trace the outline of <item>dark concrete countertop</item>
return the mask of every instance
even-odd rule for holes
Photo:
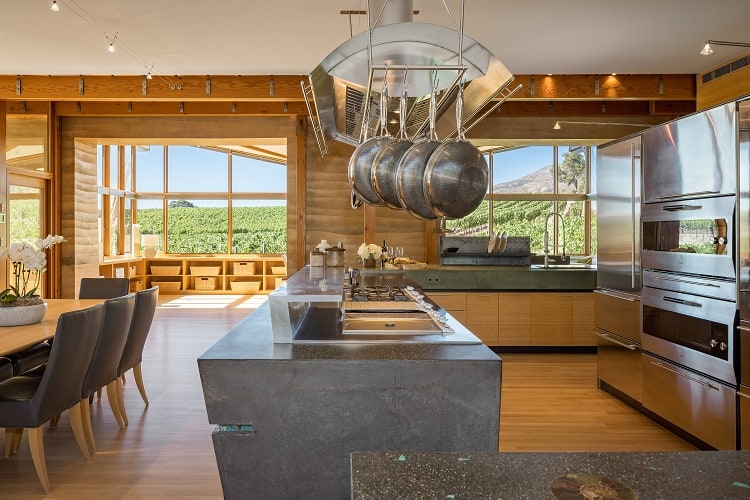
[[[567,490],[568,496],[553,496],[550,486],[553,480],[565,475],[579,474],[568,478],[568,485],[588,484],[584,475],[593,475],[605,478],[603,484],[616,488],[623,484],[638,496],[624,496],[618,488],[619,498],[660,499],[750,499],[750,451],[697,451],[689,452],[594,453],[504,453],[354,452],[351,456],[352,478],[352,498],[356,500],[389,498],[408,499],[502,499],[585,498],[577,491]]]
[[[419,284],[423,290],[479,291],[590,291],[596,289],[597,267],[585,268],[557,268],[543,269],[526,266],[481,266],[459,265],[431,265],[424,269],[397,271],[362,270],[363,273],[384,273],[393,272],[405,274]]]

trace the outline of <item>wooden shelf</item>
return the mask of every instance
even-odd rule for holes
[[[248,254],[246,255],[202,256],[162,256],[150,259],[144,259],[145,279],[145,286],[149,287],[155,284],[168,284],[159,294],[267,294],[276,289],[286,277],[286,269],[284,260],[281,254]],[[273,274],[283,268],[285,274]]]
[[[99,263],[99,275],[107,278],[122,277],[126,277],[130,279],[130,291],[132,292],[141,290],[145,288],[145,278],[146,270],[143,258],[117,258],[115,259],[107,259]]]

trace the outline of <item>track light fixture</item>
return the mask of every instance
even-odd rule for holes
[[[750,43],[737,42],[723,41],[711,40],[707,40],[703,48],[700,52],[700,54],[705,55],[711,55],[714,51],[711,45],[732,46],[737,47],[741,47],[750,48]]]
[[[107,50],[111,53],[114,53],[116,49],[114,44],[117,38],[118,34],[119,33],[115,33],[113,37],[111,38],[110,43]]]
[[[652,124],[639,124],[635,123],[615,122],[603,122],[593,121],[589,122],[581,121],[568,121],[560,120],[556,121],[553,127],[554,130],[558,130],[562,129],[561,124],[568,124],[591,125],[598,125],[621,126],[628,126],[641,127],[645,128],[653,126]]]
[[[52,12],[57,12],[60,10],[59,5],[58,5],[56,0],[53,0],[50,8]]]

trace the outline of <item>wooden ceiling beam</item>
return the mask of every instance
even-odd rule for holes
[[[222,101],[218,102],[197,101],[175,102],[110,102],[82,101],[74,102],[64,101],[55,103],[55,111],[58,116],[75,116],[79,115],[96,116],[178,116],[182,115],[199,116],[231,115],[244,116],[255,115],[274,116],[307,115],[307,108],[303,102],[249,102],[245,101],[231,102]],[[9,103],[7,112],[12,114],[21,112],[19,103]]]
[[[183,102],[196,101],[237,101],[304,102],[300,82],[308,80],[306,75],[217,75],[155,76],[150,81],[141,75],[120,76],[85,75],[80,76],[0,75],[0,100],[19,101],[161,101]],[[695,75],[668,74],[661,75],[625,74],[616,75],[516,75],[513,85],[520,83],[524,86],[509,100],[604,100],[691,101],[696,99],[696,86]]]

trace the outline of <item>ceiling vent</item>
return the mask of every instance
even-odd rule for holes
[[[750,65],[750,55],[747,55],[713,70],[702,75],[702,83],[705,84],[715,79],[748,66]]]

